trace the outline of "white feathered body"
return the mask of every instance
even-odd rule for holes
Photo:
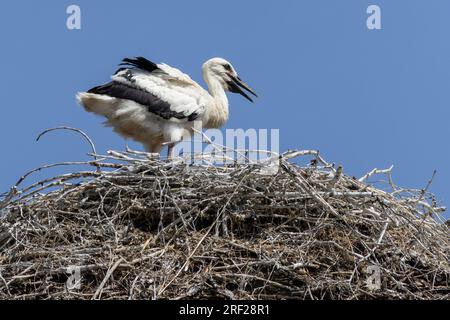
[[[87,110],[107,118],[105,124],[112,127],[115,131],[126,138],[130,138],[143,144],[148,152],[160,152],[164,143],[179,141],[185,136],[191,134],[194,121],[201,121],[204,128],[217,128],[223,125],[228,119],[228,103],[225,93],[218,91],[215,97],[201,87],[187,75],[177,69],[164,64],[157,64],[158,69],[151,72],[137,68],[124,68],[111,77],[114,86],[121,86],[121,91],[132,90],[134,95],[144,95],[149,93],[167,104],[170,110],[162,109],[158,112],[150,112],[148,106],[129,99],[123,99],[104,94],[84,92],[77,95],[80,104]],[[208,84],[212,90],[221,84],[212,82]]]

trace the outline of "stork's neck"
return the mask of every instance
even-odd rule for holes
[[[205,81],[208,86],[209,92],[213,99],[213,103],[207,107],[206,114],[206,122],[204,125],[205,128],[218,128],[222,126],[228,119],[229,113],[229,109],[228,100],[225,91],[221,82],[215,75],[211,74],[209,70],[204,70],[203,75]]]

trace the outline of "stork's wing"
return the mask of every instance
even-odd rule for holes
[[[167,120],[188,121],[192,121],[198,118],[204,113],[208,98],[206,91],[202,88],[188,76],[180,71],[167,65],[163,64],[158,65],[142,57],[134,59],[124,59],[122,64],[124,67],[118,70],[112,77],[112,82],[102,86],[92,88],[88,93],[104,94],[115,98],[131,100],[147,107],[148,111],[153,113]]]

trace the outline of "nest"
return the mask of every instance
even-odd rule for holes
[[[444,208],[440,207],[427,189],[417,190],[401,189],[392,183],[389,170],[374,170],[358,180],[343,174],[343,170],[327,163],[314,151],[290,151],[269,162],[216,165],[209,163],[214,155],[202,155],[201,161],[194,164],[180,157],[170,161],[152,158],[147,154],[128,150],[123,152],[111,151],[106,155],[84,163],[63,163],[92,166],[89,170],[62,174],[19,189],[28,173],[4,198],[0,205],[3,215],[0,219],[0,299],[183,299],[187,298],[264,299],[449,299],[449,249],[448,226],[438,219]],[[376,187],[365,182],[374,177],[388,177],[385,188]]]

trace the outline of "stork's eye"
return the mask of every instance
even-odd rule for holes
[[[231,71],[231,65],[229,64],[225,64],[224,67],[227,71]]]

